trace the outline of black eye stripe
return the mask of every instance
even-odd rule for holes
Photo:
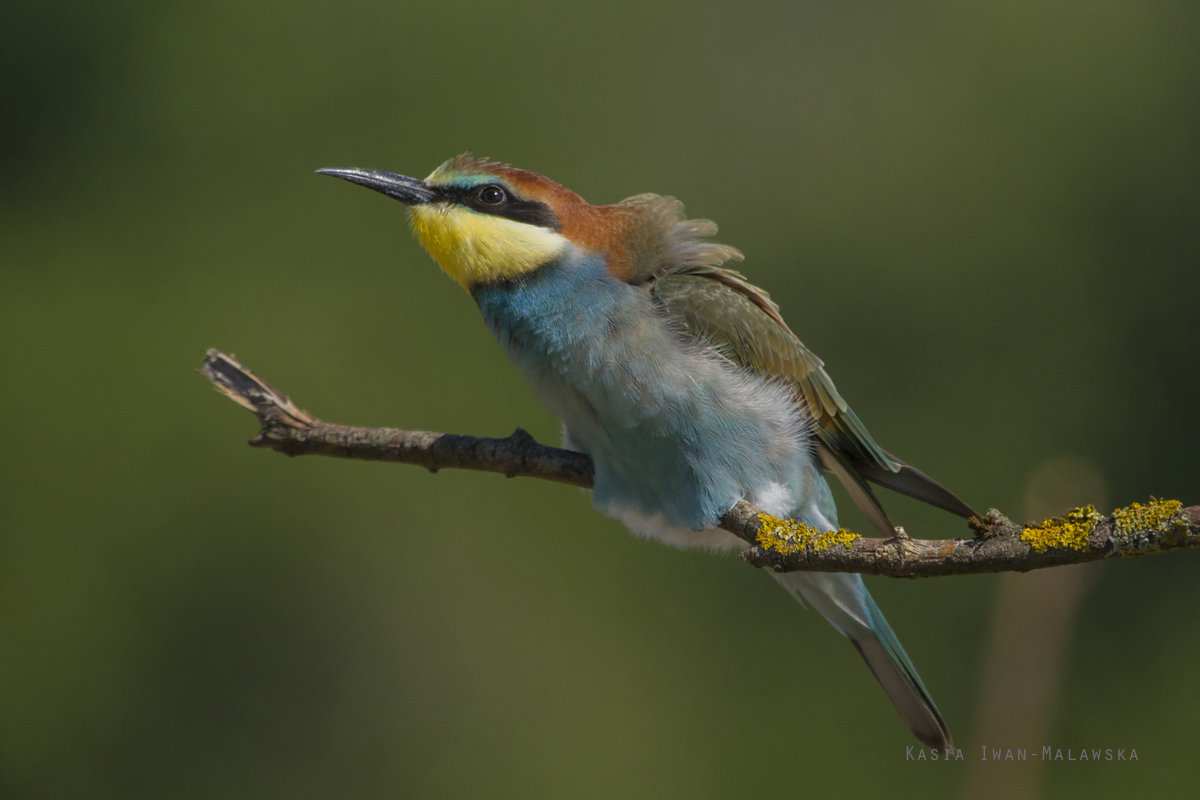
[[[510,219],[514,221],[538,226],[561,232],[561,224],[552,209],[545,203],[517,198],[507,188],[494,184],[505,193],[505,199],[496,205],[483,202],[481,190],[493,184],[485,184],[469,187],[441,186],[437,190],[442,199],[471,209],[480,213]]]

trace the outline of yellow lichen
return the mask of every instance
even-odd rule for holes
[[[797,520],[780,518],[765,514],[758,514],[760,526],[755,540],[764,549],[773,551],[785,556],[801,552],[811,545],[815,552],[821,552],[839,543],[849,549],[853,541],[861,537],[844,529],[822,533],[817,529]]]
[[[822,534],[814,539],[812,543],[814,552],[819,552],[828,549],[836,544],[840,544],[847,549],[851,548],[853,541],[861,537],[859,535],[842,528],[835,532],[831,531]]]
[[[1175,500],[1162,500],[1152,497],[1150,503],[1144,506],[1136,502],[1125,508],[1116,509],[1113,513],[1117,529],[1123,537],[1139,534],[1144,535],[1149,532],[1170,533],[1175,526],[1171,524],[1182,507],[1182,503]]]
[[[1115,524],[1112,533],[1114,548],[1112,555],[1122,557],[1137,556],[1178,546],[1189,537],[1188,517],[1179,515],[1183,505],[1178,501],[1153,498],[1146,506],[1136,502],[1127,507],[1115,510],[1113,514]]]
[[[1036,553],[1043,553],[1052,548],[1082,550],[1086,549],[1089,536],[1102,517],[1091,504],[1080,508],[1073,509],[1063,516],[1045,520],[1041,525],[1034,527],[1026,527],[1019,538],[1032,546]]]

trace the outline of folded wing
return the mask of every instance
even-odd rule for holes
[[[782,320],[777,307],[765,292],[749,283],[739,272],[718,267],[692,266],[653,276],[649,287],[666,314],[692,334],[702,339],[736,363],[794,385],[798,400],[813,421],[818,441],[818,457],[824,469],[836,475],[850,493],[856,504],[887,537],[893,534],[894,527],[868,483],[880,485],[963,517],[978,516],[973,509],[931,478],[882,449],[835,388],[820,359],[806,348]]]

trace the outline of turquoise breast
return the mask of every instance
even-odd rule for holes
[[[546,406],[563,420],[575,444],[594,459],[596,474],[593,502],[600,510],[617,517],[629,512],[660,517],[668,524],[693,529],[710,528],[738,500],[773,484],[799,491],[805,469],[811,465],[807,427],[787,388],[737,366],[683,330],[658,307],[646,289],[612,278],[599,257],[573,253],[520,279],[475,288],[473,294],[489,328]]]

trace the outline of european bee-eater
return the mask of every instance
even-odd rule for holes
[[[872,522],[888,537],[895,529],[867,482],[876,483],[968,518],[973,510],[930,478],[880,448],[836,390],[822,363],[789,329],[768,294],[722,264],[744,258],[738,249],[704,240],[718,231],[711,221],[686,219],[682,204],[674,198],[642,193],[614,205],[596,206],[544,176],[464,154],[441,165],[425,180],[367,169],[319,170],[388,195],[406,205],[416,237],[441,268],[473,296],[490,330],[545,405],[563,421],[563,446],[591,455],[595,470],[593,504],[637,534],[682,548],[737,549],[746,544],[716,526],[721,515],[743,497],[769,514],[792,518],[823,531],[838,530],[837,511],[823,472],[834,473]],[[774,575],[798,601],[802,596],[854,644],[917,738],[930,747],[951,748],[950,732],[906,653],[857,574],[793,573]]]

